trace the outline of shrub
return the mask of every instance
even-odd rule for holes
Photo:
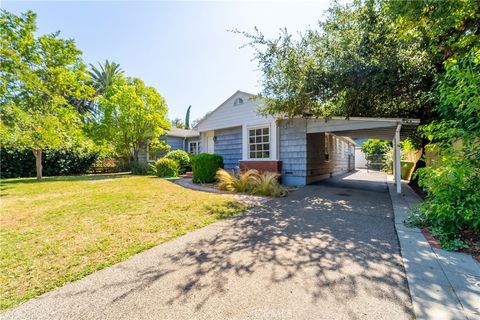
[[[286,195],[286,191],[284,187],[282,187],[278,181],[280,174],[273,172],[264,172],[261,174],[256,176],[254,180],[253,194],[260,195],[276,197],[282,197]]]
[[[247,192],[256,195],[260,195],[277,197],[286,196],[286,190],[278,183],[279,173],[269,172],[260,173],[256,170],[249,170],[243,173],[237,174],[231,173],[220,168],[217,172],[218,187],[222,190],[225,190],[235,192]]]
[[[95,162],[98,156],[97,152],[89,150],[59,149],[61,150],[48,150],[44,152],[42,162],[44,176],[72,175],[87,173],[89,169]],[[1,148],[1,165],[0,178],[33,177],[36,175],[35,168],[35,159],[31,150],[20,150],[5,148]]]
[[[445,63],[446,72],[437,86],[438,102],[436,109],[440,116],[440,121],[434,121],[420,129],[424,137],[431,141],[429,148],[433,147],[438,153],[437,165],[419,169],[416,174],[419,179],[419,184],[426,193],[425,201],[418,207],[424,215],[431,232],[438,237],[442,246],[447,249],[454,249],[464,247],[462,240],[463,233],[480,234],[480,197],[479,193],[480,177],[479,163],[480,157],[480,111],[478,102],[480,98],[480,44],[457,59],[451,59]]]
[[[177,161],[179,165],[179,174],[183,174],[191,169],[190,161],[190,157],[188,153],[184,151],[179,149],[180,150],[176,150],[169,152],[166,156],[165,154],[165,158],[171,159]]]
[[[223,168],[223,157],[217,154],[212,154],[202,153],[191,157],[192,172],[193,178],[193,182],[198,183],[209,183],[215,181],[216,173],[219,168]]]
[[[372,164],[378,164],[380,170],[388,172],[393,172],[393,161],[392,146],[391,142],[383,140],[373,139],[368,139],[361,147],[362,152],[365,154],[365,158]]]
[[[146,175],[148,172],[149,167],[147,166],[149,165],[138,162],[135,162],[135,161],[130,164],[130,170],[132,174],[137,175]]]
[[[243,192],[251,192],[253,189],[256,176],[259,174],[257,170],[249,170],[243,173],[239,174],[234,174],[222,169],[219,169],[216,174],[219,189],[228,191]]]
[[[165,158],[161,158],[155,162],[155,174],[160,177],[174,177],[178,176],[179,169],[179,165],[177,161],[172,159]]]

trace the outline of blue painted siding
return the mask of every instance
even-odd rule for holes
[[[236,127],[232,128],[218,130],[215,130],[214,134],[216,138],[214,149],[214,153],[219,154],[223,157],[224,165],[224,169],[230,170],[237,169],[239,165],[239,162],[242,158],[242,127]]]
[[[170,151],[181,149],[179,150],[184,150],[184,138],[178,137],[167,136],[166,139],[166,143],[171,146]]]

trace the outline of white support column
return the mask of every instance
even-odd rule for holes
[[[242,126],[242,159],[243,161],[248,160],[248,130],[246,125],[244,123]]]
[[[401,161],[400,156],[401,158],[401,153],[400,136],[401,124],[398,124],[395,132],[394,145],[394,174],[395,176],[396,190],[399,195],[401,192]]]

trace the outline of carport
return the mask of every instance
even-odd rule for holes
[[[419,123],[419,119],[387,118],[369,118],[353,117],[348,119],[337,117],[329,119],[308,119],[306,125],[306,131],[307,135],[317,133],[333,133],[338,136],[343,136],[351,138],[368,138],[386,140],[391,140],[393,144],[394,156],[394,163],[393,167],[396,189],[397,193],[401,193],[401,148],[400,141],[412,135]]]

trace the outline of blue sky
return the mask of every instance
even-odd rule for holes
[[[239,49],[245,40],[242,36],[226,31],[233,29],[251,31],[256,26],[269,37],[276,36],[282,27],[287,27],[290,32],[304,31],[308,26],[315,26],[329,6],[329,0],[317,2],[146,2],[125,1],[43,2],[4,1],[0,2],[1,8],[17,14],[30,9],[37,13],[39,34],[48,33],[60,30],[62,37],[75,39],[77,45],[83,52],[85,63],[95,63],[108,59],[119,63],[127,75],[138,77],[157,89],[167,100],[170,118],[183,118],[188,105],[192,105],[192,119],[196,119],[216,107],[237,90],[259,93],[259,74],[250,49]]]

